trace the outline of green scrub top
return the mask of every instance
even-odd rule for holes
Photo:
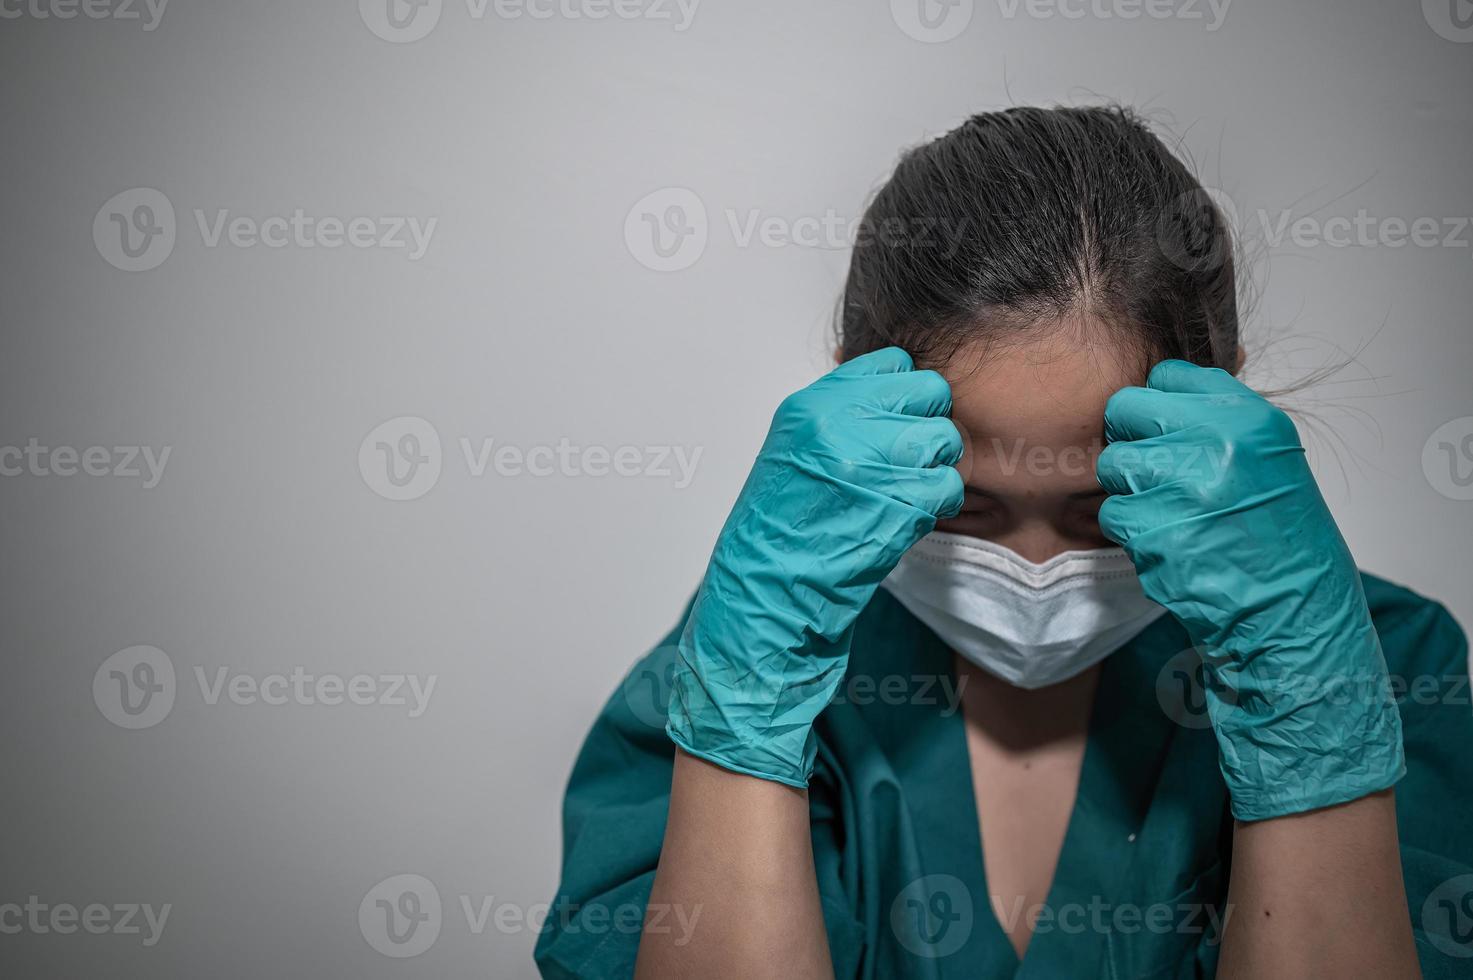
[[[1103,663],[1077,795],[1047,901],[1020,963],[997,918],[1037,911],[994,907],[988,895],[965,732],[950,651],[882,588],[855,626],[847,680],[818,722],[819,753],[809,792],[816,871],[835,976],[1050,980],[1062,977],[1181,978],[1215,976],[1230,867],[1233,826],[1215,740],[1200,700],[1201,669],[1179,623],[1164,615]],[[534,954],[546,977],[627,977],[633,974],[643,908],[649,896],[666,824],[674,748],[663,731],[678,627],[634,668],[597,718],[574,767],[565,800],[563,877]],[[1402,865],[1421,967],[1426,978],[1473,977],[1473,727],[1465,636],[1443,606],[1372,576],[1362,577],[1401,709],[1408,773],[1395,789]]]

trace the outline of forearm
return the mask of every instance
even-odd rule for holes
[[[675,761],[668,822],[636,966],[637,978],[782,976],[794,978],[833,977],[815,875],[806,792],[779,783],[733,773],[678,751]],[[658,927],[670,917],[659,912],[677,906],[695,923],[688,935]]]
[[[1399,858],[1393,790],[1387,790],[1334,807],[1257,822],[1239,822],[1235,829],[1227,919],[1219,974],[1224,980],[1318,976],[1395,978],[1420,977]]]

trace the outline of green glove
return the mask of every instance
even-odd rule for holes
[[[783,402],[718,541],[680,641],[666,726],[672,740],[687,752],[731,770],[800,787],[806,786],[817,751],[811,725],[842,683],[855,619],[904,552],[934,527],[937,518],[955,515],[963,500],[963,481],[954,466],[962,454],[962,440],[950,418],[951,388],[938,372],[914,370],[910,355],[895,347],[856,357]]]
[[[1222,770],[1239,820],[1265,819],[1353,800],[1393,785],[1405,773],[1400,718],[1356,567],[1313,478],[1293,423],[1283,412],[1223,371],[1171,359],[1154,366],[1145,388],[1127,387],[1110,397],[1105,417],[1108,445],[1097,462],[1098,481],[1110,494],[1098,514],[1102,531],[1128,551],[1148,596],[1174,614],[1200,649],[1209,674],[1207,708],[1219,741]]]

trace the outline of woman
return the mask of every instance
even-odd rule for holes
[[[842,300],[839,368],[783,402],[683,622],[639,665],[593,727],[567,789],[564,881],[537,954],[546,976],[1188,977],[1469,976],[1473,844],[1453,793],[1470,784],[1466,641],[1442,606],[1358,571],[1315,485],[1291,421],[1234,377],[1241,366],[1230,233],[1198,182],[1129,111],[1093,108],[986,113],[906,155],[867,211]],[[643,928],[617,928],[627,908],[644,909]]]

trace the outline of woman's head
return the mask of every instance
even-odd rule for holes
[[[953,382],[954,417],[968,444],[961,468],[969,486],[967,510],[942,528],[989,538],[1038,562],[1065,549],[1105,545],[1093,520],[1102,496],[1094,479],[1094,460],[1102,446],[1103,406],[1110,392],[1143,381],[1152,363],[1170,357],[1235,371],[1240,363],[1232,238],[1224,217],[1195,177],[1133,113],[1121,108],[1020,108],[974,116],[949,134],[907,152],[864,214],[836,325],[842,359],[894,344],[911,352],[919,366],[937,368]]]
[[[1231,235],[1227,224],[1197,179],[1135,115],[1124,108],[1020,108],[976,115],[952,132],[907,152],[865,212],[848,274],[837,326],[840,348],[846,358],[891,345],[903,347],[921,362],[944,364],[960,350],[1020,342],[1070,315],[1091,315],[1111,335],[1107,337],[1148,364],[1169,357],[1232,370],[1237,358],[1237,317]]]

